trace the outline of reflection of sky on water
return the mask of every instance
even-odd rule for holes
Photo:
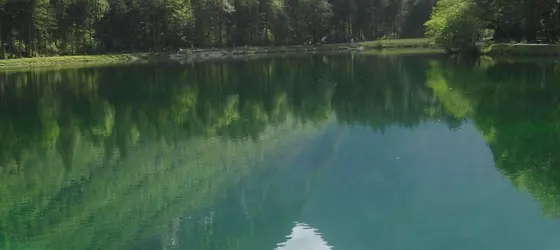
[[[303,249],[310,250],[328,250],[333,249],[322,237],[318,230],[307,225],[301,223],[297,223],[293,229],[291,233],[287,238],[288,238],[285,242],[278,244],[276,250],[299,250]]]

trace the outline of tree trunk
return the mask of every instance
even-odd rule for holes
[[[3,9],[0,9],[0,43],[0,59],[5,59],[5,52],[4,48],[5,48],[4,44],[3,33],[2,18],[1,18],[3,15]]]
[[[269,37],[269,9],[267,9],[266,13],[265,14],[264,38],[264,42],[267,46],[268,45],[270,44]],[[268,5],[267,7],[268,8]]]
[[[35,11],[35,1],[33,1],[31,5],[31,10],[29,11],[28,30],[28,35],[26,43],[26,50],[27,54],[30,58],[34,56],[33,51],[33,46],[35,37],[34,36],[34,32],[36,24],[35,23],[34,13]]]
[[[50,43],[50,37],[47,32],[46,29],[43,33],[44,40],[43,38],[44,44],[44,52],[43,52],[46,56],[48,53],[48,46]]]
[[[219,45],[220,47],[224,47],[223,40],[223,24],[221,18],[220,18],[218,23],[219,29],[218,27],[219,32],[218,30]],[[219,15],[221,16],[221,12]]]
[[[526,38],[528,42],[535,42],[537,37],[537,23],[535,19],[535,6],[534,1],[528,0],[526,0],[525,4],[526,10],[526,25],[525,29],[526,33]]]

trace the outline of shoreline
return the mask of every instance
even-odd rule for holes
[[[38,68],[72,66],[118,64],[150,62],[189,62],[201,61],[211,59],[223,59],[241,57],[249,57],[257,55],[271,55],[303,53],[328,52],[365,51],[402,50],[427,49],[436,50],[427,39],[410,39],[380,40],[365,42],[311,45],[270,46],[262,47],[249,47],[227,48],[205,49],[190,49],[180,50],[176,52],[160,52],[113,54],[67,56],[42,57],[11,59],[6,59],[0,60],[0,70],[5,70],[23,68]]]
[[[380,40],[364,42],[331,44],[252,47],[197,49],[187,49],[174,52],[159,52],[112,54],[64,56],[6,59],[0,60],[0,71],[20,70],[44,68],[62,68],[88,66],[96,66],[141,63],[176,62],[181,63],[188,63],[211,60],[234,59],[244,59],[257,56],[288,55],[307,53],[333,53],[356,52],[368,55],[410,54],[423,53],[443,53],[443,50],[436,48],[426,39],[410,39]],[[528,44],[498,43],[488,44],[482,43],[477,45],[481,56],[496,57],[541,56],[551,57],[560,55],[560,44]]]
[[[481,55],[489,56],[493,57],[495,56],[499,57],[522,56],[546,56],[551,57],[560,55],[560,44],[535,44],[513,43],[496,43],[492,44],[482,44],[476,45],[479,49]]]

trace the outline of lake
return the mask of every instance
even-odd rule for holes
[[[451,58],[440,55],[374,55],[349,53],[283,56],[176,64],[145,64],[67,69],[38,69],[0,73],[0,249],[153,249],[238,250],[413,249],[428,250],[469,249],[559,249],[560,240],[560,63],[547,58],[523,58],[506,60]]]

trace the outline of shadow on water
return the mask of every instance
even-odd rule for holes
[[[442,122],[450,129],[457,129],[466,121],[472,121],[490,146],[498,169],[518,187],[527,190],[542,203],[547,213],[556,217],[560,182],[556,150],[560,145],[558,100],[558,65],[551,63],[460,62],[435,56],[405,56],[315,55],[302,57],[268,58],[245,61],[225,61],[178,65],[144,65],[3,73],[0,81],[0,248],[10,249],[272,249],[288,235],[305,210],[313,188],[324,179],[346,135],[344,131],[332,130],[333,126],[364,127],[382,133],[389,127],[413,128],[426,122]]]

